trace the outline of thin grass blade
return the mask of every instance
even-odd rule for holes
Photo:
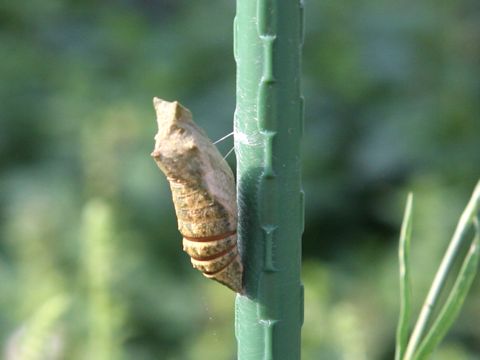
[[[434,278],[410,337],[403,360],[410,360],[414,359],[414,355],[419,351],[420,345],[431,328],[429,324],[433,322],[434,311],[440,304],[440,296],[446,287],[446,281],[453,268],[454,264],[461,255],[460,251],[464,245],[471,245],[472,241],[469,235],[469,231],[480,210],[480,180],[474,190],[471,198],[461,216],[449,245],[437,271]]]
[[[396,343],[395,360],[401,360],[405,352],[408,342],[409,329],[411,316],[411,299],[410,276],[410,265],[409,261],[410,251],[410,245],[412,229],[412,209],[413,197],[412,193],[409,193],[407,200],[400,234],[399,247],[399,269],[400,291],[400,310],[396,336]]]
[[[426,359],[434,350],[443,338],[457,317],[465,299],[471,287],[474,278],[477,272],[480,255],[479,247],[480,243],[480,232],[478,222],[478,218],[474,221],[476,229],[475,237],[471,245],[451,292],[448,297],[437,318],[421,343],[413,359],[418,360]]]

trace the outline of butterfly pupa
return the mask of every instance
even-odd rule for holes
[[[238,251],[236,231],[237,227],[237,213],[235,180],[231,169],[201,128],[194,123],[190,111],[177,102],[168,102],[154,97],[158,128],[155,138],[155,148],[151,154],[169,182],[177,218],[179,230],[183,237],[183,250],[190,256],[193,267],[199,270],[207,277],[222,283],[236,292],[241,292],[243,268]]]

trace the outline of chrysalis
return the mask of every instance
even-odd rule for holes
[[[211,278],[227,286],[236,292],[241,292],[243,269],[238,251],[236,234],[237,222],[237,212],[234,176],[230,168],[217,149],[202,130],[193,122],[191,112],[176,102],[168,102],[154,97],[154,104],[157,116],[158,132],[155,137],[155,146],[152,156],[169,181],[178,222],[178,228],[183,237],[183,250],[190,255],[193,267],[201,271],[206,277]]]

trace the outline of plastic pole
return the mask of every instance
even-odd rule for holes
[[[300,360],[301,327],[303,322],[303,287],[300,279],[301,257],[301,239],[304,221],[304,200],[301,184],[300,142],[303,130],[303,100],[300,89],[300,72],[301,48],[303,40],[303,2],[298,0],[238,0],[234,26],[235,42],[234,51],[237,64],[237,106],[235,114],[235,148],[237,160],[237,181],[239,216],[239,226],[238,231],[240,250],[245,268],[244,281],[245,291],[236,298],[236,334],[238,346],[238,360]]]

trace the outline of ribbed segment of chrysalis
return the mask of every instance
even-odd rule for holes
[[[180,232],[183,236],[183,249],[190,255],[192,265],[206,276],[227,286],[236,292],[241,292],[243,269],[238,252],[236,232],[237,224],[237,212],[234,177],[230,168],[217,149],[202,130],[193,122],[190,111],[176,102],[168,102],[155,97],[154,104],[157,115],[158,131],[155,137],[155,148],[152,155],[160,169],[164,172],[170,184]]]

